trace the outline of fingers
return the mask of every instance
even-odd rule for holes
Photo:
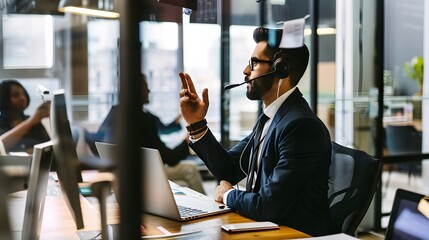
[[[47,101],[41,104],[43,105],[40,106],[44,107],[49,108],[51,107],[51,102],[49,101]]]
[[[188,84],[188,89],[189,89],[191,93],[195,93],[196,95],[196,90],[192,80],[190,76],[186,73],[185,72],[185,76]]]
[[[209,105],[209,101],[208,90],[209,89],[205,88],[202,93],[202,99],[205,104],[206,105],[208,106]]]
[[[226,192],[233,188],[233,186],[227,181],[223,180],[222,179],[217,187],[216,187],[214,196],[215,200],[219,202],[223,202],[223,197]]]
[[[196,102],[198,99],[198,95],[196,94],[191,93],[186,89],[182,89],[180,92],[179,97],[180,95],[181,101],[187,101]]]
[[[182,89],[188,89],[188,85],[186,80],[185,77],[185,73],[181,72],[179,72],[179,76],[181,80],[182,85]]]
[[[215,201],[223,203],[223,194],[224,192],[220,189],[220,185],[216,187],[214,197]]]
[[[180,97],[184,99],[183,100],[195,102],[198,101],[198,95],[196,91],[195,90],[194,83],[193,83],[191,78],[187,73],[181,72],[179,74],[180,79],[182,83],[182,90],[180,90]]]
[[[179,75],[181,79],[182,85],[182,89],[188,89],[190,93],[196,94],[196,92],[195,87],[191,78],[187,73],[181,72],[180,71]]]
[[[182,88],[182,90],[180,92],[180,97],[185,99],[182,100],[191,100],[195,99],[195,96],[192,96],[192,93],[190,92],[188,83],[187,78],[185,73],[181,72],[179,72],[179,76],[181,80]]]
[[[52,102],[48,101],[43,103],[38,107],[37,112],[41,115],[39,116],[43,118],[45,117],[49,117],[50,115],[50,109],[51,103]]]
[[[225,180],[221,180],[220,185],[221,185],[225,188],[232,188],[232,186],[229,182]]]

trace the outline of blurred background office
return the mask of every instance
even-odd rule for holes
[[[423,74],[423,66],[429,55],[429,2],[422,0],[391,0],[387,1],[355,0],[348,2],[332,0],[267,0],[257,1],[253,0],[195,1],[198,10],[185,9],[155,0],[143,0],[139,35],[141,60],[141,72],[146,73],[151,95],[150,103],[145,107],[155,113],[166,123],[173,121],[179,114],[178,93],[181,85],[177,73],[183,70],[192,74],[198,87],[210,88],[210,110],[207,116],[208,123],[218,139],[226,145],[232,145],[250,132],[261,109],[260,104],[246,100],[244,86],[227,91],[222,88],[225,84],[243,82],[242,70],[251,54],[254,44],[250,36],[256,26],[283,27],[278,22],[310,16],[306,21],[305,40],[311,51],[311,63],[299,86],[313,109],[329,128],[332,139],[338,143],[360,149],[382,160],[386,167],[378,193],[362,227],[368,229],[378,229],[386,227],[395,189],[401,187],[429,194],[429,162],[429,134],[428,105],[429,91],[428,76]],[[42,101],[34,86],[40,82],[51,90],[65,88],[71,124],[92,131],[96,130],[112,106],[119,102],[119,21],[116,15],[112,18],[83,15],[58,11],[60,1],[34,0],[0,1],[2,16],[0,20],[0,79],[17,78],[28,90],[32,102],[27,111],[30,115]],[[412,152],[398,152],[391,148],[387,128],[391,125],[405,125],[414,128],[420,135],[421,148]],[[78,142],[78,155],[92,154],[82,140]],[[114,12],[114,1],[100,0],[97,8],[107,6]],[[170,134],[162,137],[173,144],[178,137]]]

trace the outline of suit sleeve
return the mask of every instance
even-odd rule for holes
[[[325,134],[318,122],[313,119],[302,119],[291,123],[283,130],[276,134],[269,144],[274,144],[273,151],[266,155],[262,161],[267,164],[271,163],[274,165],[272,170],[266,181],[262,182],[258,192],[255,193],[235,190],[229,193],[227,201],[229,206],[245,216],[260,221],[264,220],[277,221],[281,221],[290,213],[294,211],[292,208],[303,204],[317,206],[318,203],[311,202],[317,199],[302,199],[298,196],[303,196],[302,192],[307,191],[318,191],[319,193],[327,188],[324,170],[329,167],[329,163],[323,160],[326,155],[326,141]],[[315,185],[311,188],[307,187],[312,184]],[[322,198],[320,202],[325,203]]]
[[[248,137],[241,141],[234,147],[229,151],[223,148],[223,147],[216,139],[212,133],[209,129],[205,135],[201,139],[196,142],[190,144],[190,146],[194,151],[205,163],[211,172],[216,178],[218,181],[225,180],[229,182],[233,185],[237,184],[240,181],[246,176],[241,167],[242,165],[244,169],[247,169],[248,160],[248,156],[241,156],[241,154],[246,145],[248,141]],[[240,161],[240,155],[242,160]]]

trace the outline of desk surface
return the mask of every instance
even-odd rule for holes
[[[289,227],[281,226],[279,230],[258,231],[239,233],[228,233],[222,230],[220,226],[224,224],[247,222],[253,221],[236,213],[231,212],[224,214],[218,215],[185,222],[179,222],[148,214],[142,214],[142,221],[149,235],[160,235],[164,229],[172,233],[198,231],[185,237],[189,238],[230,239],[266,238],[279,239],[300,238],[309,237],[308,235]],[[79,239],[74,222],[64,200],[61,196],[47,196],[46,199],[42,227],[40,239]],[[10,195],[9,202],[9,213],[11,217],[11,227],[14,236],[19,239],[24,214],[26,191],[21,191]],[[81,197],[81,202],[84,220],[85,228],[79,231],[100,230],[100,217],[97,202],[95,198],[87,198]],[[117,203],[112,201],[108,201],[107,212],[108,224],[115,224],[119,223],[119,207]]]
[[[273,238],[284,239],[310,237],[309,236],[301,232],[291,228],[283,226],[278,230],[259,231],[238,233],[228,233],[222,230],[221,229],[221,225],[226,224],[248,222],[253,222],[253,221],[238,214],[230,212],[225,214],[203,218],[196,220],[185,222],[179,222],[147,214],[144,214],[142,219],[145,227],[149,230],[150,235],[158,235],[163,233],[156,228],[160,225],[171,233],[182,232],[186,232],[199,231],[189,236],[198,238],[213,239],[250,239]]]

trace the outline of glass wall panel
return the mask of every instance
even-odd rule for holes
[[[177,119],[180,114],[179,99],[179,92],[181,88],[181,83],[178,76],[179,60],[181,56],[179,46],[179,24],[171,22],[141,22],[141,29],[142,53],[142,72],[146,75],[149,89],[149,104],[145,104],[145,108],[158,116],[163,123],[168,124]],[[161,137],[168,146],[173,147],[183,140],[185,130],[183,127],[183,131],[176,132],[168,134],[163,134]],[[185,125],[184,120],[182,125]]]
[[[372,155],[376,155],[378,148],[376,140],[381,139],[383,154],[379,157],[385,162],[382,180],[382,212],[390,212],[394,191],[387,191],[400,187],[420,192],[429,189],[429,163],[426,172],[421,163],[422,154],[428,154],[429,135],[425,128],[429,122],[428,116],[429,85],[424,83],[429,77],[423,75],[424,61],[428,56],[429,4],[424,0],[384,0],[384,26],[377,26],[377,1],[369,0],[339,1],[325,0],[320,2],[318,34],[319,34],[318,85],[317,113],[329,129],[333,140],[341,144],[363,150]],[[231,6],[216,6],[216,24],[203,24],[191,23],[188,16],[181,17],[182,8],[169,8],[156,1],[145,1],[144,6],[151,10],[141,12],[140,36],[142,61],[141,70],[147,77],[150,90],[150,103],[145,108],[156,113],[165,123],[174,120],[180,113],[178,92],[182,86],[177,72],[184,70],[190,74],[200,95],[204,87],[209,89],[210,105],[207,120],[216,137],[220,140],[221,130],[221,64],[229,64],[229,83],[238,83],[244,80],[243,69],[246,65],[255,45],[251,35],[255,27],[261,25],[280,27],[276,22],[300,18],[309,14],[311,1],[293,0],[275,0],[267,1],[231,0],[222,2]],[[106,115],[111,106],[118,103],[119,83],[119,21],[67,14],[61,15],[25,14],[21,11],[9,11],[2,9],[0,36],[0,79],[17,78],[26,88],[32,100],[25,114],[31,114],[43,100],[34,87],[41,82],[52,92],[63,87],[66,91],[70,119],[73,124],[95,124],[94,131]],[[252,130],[260,109],[259,102],[248,100],[245,94],[245,85],[228,91],[229,103],[229,141],[239,141]],[[310,103],[311,70],[309,66],[298,86]],[[378,76],[378,47],[384,47],[383,65],[383,76]],[[221,59],[221,40],[229,40],[229,56]],[[312,50],[310,24],[307,20],[305,32],[305,43]],[[376,46],[377,35],[382,30],[384,34],[384,46]],[[377,102],[379,90],[384,93],[382,103]],[[221,20],[227,21],[228,29],[221,29]],[[227,9],[231,16],[222,16],[222,9]],[[388,218],[383,218],[382,228],[386,226]],[[376,128],[379,119],[382,123],[382,129]],[[384,116],[378,116],[380,105]],[[382,131],[382,136],[376,136],[378,129]],[[383,90],[378,88],[380,81],[384,86]],[[402,133],[395,133],[399,128]]]
[[[218,139],[220,139],[220,56],[220,26],[213,24],[202,24],[190,23],[186,19],[183,28],[184,71],[189,73],[196,86],[196,90],[201,98],[201,93],[204,88],[209,88],[210,107],[206,117],[211,130]],[[180,82],[176,71],[176,78],[179,83]],[[178,96],[175,97],[178,101]]]
[[[92,122],[99,122],[103,120],[100,116],[106,116],[112,105],[118,104],[119,80],[119,64],[118,60],[119,56],[118,48],[119,32],[119,20],[104,20],[96,19],[88,22],[88,78],[88,117],[87,121]]]
[[[260,18],[259,15],[259,5],[262,4],[261,2],[245,0],[232,0],[230,1],[226,1],[231,3],[231,25],[245,25],[249,26],[259,25]]]
[[[377,101],[378,87],[377,89],[377,51],[376,44],[378,27],[377,24],[377,6],[375,1],[362,0],[348,2],[340,1],[336,1],[336,11],[335,66],[335,101],[331,109],[330,113],[335,115],[329,122],[329,126],[334,126],[334,134],[332,139],[342,145],[357,149],[362,150],[371,155],[375,155],[375,139],[377,112]],[[365,230],[376,227],[375,217],[379,201],[369,207],[366,217],[362,221],[360,228]],[[377,193],[375,199],[379,199]]]
[[[259,101],[251,101],[246,96],[246,85],[242,85],[242,86],[228,90],[230,95],[230,135],[229,137],[231,141],[239,141],[249,134],[252,130],[258,116],[258,111]],[[244,81],[244,77],[243,70],[247,65],[256,44],[253,39],[253,31],[257,26],[231,26],[230,29],[230,79],[231,83],[240,83]]]
[[[64,41],[61,31],[64,25],[64,18],[55,16],[36,14],[8,14],[4,10],[1,17],[0,32],[0,71],[0,80],[11,79],[15,79],[19,81],[27,91],[30,97],[30,104],[24,114],[31,115],[44,100],[51,100],[50,95],[41,96],[37,90],[36,85],[41,84],[48,89],[51,93],[60,88],[64,87],[64,74],[63,70],[65,66],[64,57],[65,53],[64,46]]]
[[[180,113],[178,98],[178,94],[180,90],[180,82],[177,75],[178,69],[178,24],[165,22],[142,22],[141,26],[142,52],[142,72],[146,75],[148,84],[150,91],[149,97],[150,102],[145,107],[149,110],[157,114],[164,123],[170,122],[176,118]]]
[[[389,212],[391,208],[392,192],[398,187],[414,191],[420,192],[429,186],[429,179],[422,178],[423,171],[421,159],[412,156],[420,156],[428,153],[428,147],[423,144],[425,135],[429,136],[422,123],[427,116],[421,114],[429,96],[423,94],[423,87],[424,43],[424,35],[428,26],[424,27],[425,4],[428,4],[423,0],[392,0],[384,2],[385,19],[384,24],[385,37],[384,44],[384,73],[385,96],[383,106],[383,129],[385,138],[383,155],[386,170],[383,176],[383,212]],[[388,218],[382,218],[382,225],[387,226]]]
[[[5,69],[36,69],[51,68],[53,64],[53,20],[51,16],[47,15],[27,15],[11,14],[3,16],[3,35],[4,39],[3,43],[4,55],[4,60],[3,65]]]

